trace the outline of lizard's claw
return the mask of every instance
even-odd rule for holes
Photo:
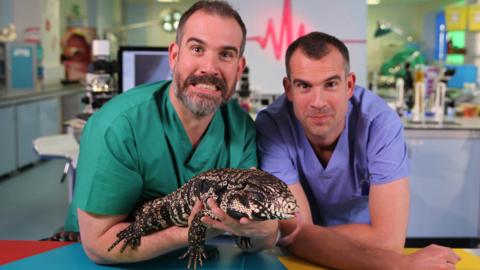
[[[117,240],[110,246],[108,250],[109,252],[123,240],[124,240],[124,244],[120,250],[121,254],[129,245],[132,249],[136,249],[141,243],[141,236],[140,234],[136,232],[135,228],[132,223],[131,225],[117,234]]]
[[[197,264],[198,261],[200,264],[200,266],[203,266],[203,262],[202,258],[206,259],[207,258],[202,247],[198,247],[196,248],[189,248],[183,255],[179,257],[179,259],[183,259],[187,257],[187,255],[189,256],[188,267],[188,269],[190,269],[192,265],[192,261],[193,263],[193,269],[196,270]]]
[[[238,240],[236,240],[238,246],[243,249],[248,249],[252,247],[251,241],[249,237],[240,236]]]

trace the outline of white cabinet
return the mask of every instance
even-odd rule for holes
[[[32,147],[32,143],[28,144],[28,142],[32,142],[33,138],[39,137],[40,124],[39,120],[37,107],[38,107],[36,103],[27,103],[16,106],[17,111],[18,151],[17,161],[18,167],[22,167],[35,161],[38,159],[34,152]]]
[[[2,175],[12,171],[16,169],[16,145],[15,122],[15,114],[14,107],[13,106],[7,107],[0,108],[0,166],[0,175]]]
[[[9,93],[0,96],[0,175],[7,174],[32,163],[39,160],[33,149],[32,141],[38,137],[62,133],[62,123],[67,120],[75,117],[75,114],[83,111],[83,106],[81,102],[81,98],[85,93],[84,88],[76,86],[68,87],[49,86],[42,88],[42,92],[22,95],[8,94]]]
[[[32,141],[38,137],[43,136],[61,133],[61,111],[59,98],[51,98],[29,102],[0,107],[0,144],[0,175],[8,173],[38,160],[38,157],[33,149]]]
[[[407,143],[411,167],[411,176],[410,180],[411,200],[409,226],[407,236],[411,238],[475,238],[479,237],[480,201],[480,131],[464,130],[406,130]]]
[[[61,133],[61,129],[60,102],[58,98],[52,98],[54,99],[49,99],[22,104],[16,106],[17,114],[18,157],[17,164],[18,167],[22,167],[38,160],[38,157],[33,150],[32,141],[41,136],[56,134]]]

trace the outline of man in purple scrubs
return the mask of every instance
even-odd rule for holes
[[[357,242],[392,252],[402,252],[405,240],[409,208],[409,194],[408,185],[409,167],[402,123],[397,115],[382,99],[365,89],[355,85],[355,75],[349,69],[349,56],[347,47],[337,38],[323,33],[313,32],[297,40],[290,45],[286,54],[286,66],[287,76],[283,81],[285,93],[270,106],[258,114],[256,122],[257,130],[257,143],[261,169],[272,173],[287,183],[297,199],[299,203],[305,227],[290,246],[292,252],[303,258],[340,268],[360,267],[355,260],[338,261],[338,257],[323,248],[329,246],[326,240],[341,241],[345,236]],[[281,222],[282,233],[287,234],[292,228],[292,221]],[[452,253],[452,251],[433,245],[425,251]],[[454,258],[446,256],[444,261],[452,265],[456,262]],[[336,235],[329,233],[321,234],[322,230],[328,230],[338,233],[338,238],[331,238]],[[347,252],[352,249],[347,245],[336,252]]]

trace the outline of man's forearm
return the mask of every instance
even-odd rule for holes
[[[236,237],[235,239],[237,246],[241,248],[243,251],[248,252],[257,252],[263,250],[272,248],[276,244],[277,238],[277,232],[279,231],[275,231],[275,233],[273,233],[267,236],[259,238],[249,238],[249,240],[251,245],[252,246],[248,247],[243,246],[240,242],[241,241],[241,237]]]
[[[339,269],[408,269],[402,266],[405,262],[404,256],[395,252],[381,249],[365,245],[331,230],[311,224],[305,224],[293,242],[288,248],[295,255],[301,258],[312,262],[318,264]],[[282,234],[289,234],[294,228],[295,224],[289,223],[282,223]]]
[[[375,229],[372,225],[368,224],[347,224],[343,225],[340,225],[328,227],[326,228],[358,241],[365,244],[380,248],[398,252],[401,252],[404,246],[405,242],[405,232],[394,232],[390,231],[387,233],[382,233],[379,229]]]
[[[128,246],[123,252],[120,252],[124,242],[121,242],[109,252],[108,249],[117,239],[117,233],[127,227],[128,223],[119,223],[111,228],[98,238],[86,241],[82,240],[85,251],[90,258],[95,262],[101,264],[125,263],[142,261],[150,259],[187,245],[187,237],[186,228],[175,227],[171,227],[161,231],[150,234],[141,238],[141,245],[136,249],[134,250]]]

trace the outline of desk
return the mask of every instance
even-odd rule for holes
[[[66,244],[57,242],[55,243],[44,241],[0,241],[0,262],[2,270],[11,269],[67,269],[71,270],[98,269],[178,269],[185,270],[187,265],[187,260],[179,260],[178,257],[184,253],[185,249],[178,250],[148,261],[129,264],[105,265],[100,266],[89,260],[79,243]],[[224,244],[218,244],[219,256],[206,261],[201,269],[236,269],[240,270],[249,269],[267,269],[282,270],[287,269],[274,255],[264,252],[252,254],[244,253],[235,246]],[[7,257],[11,257],[12,261]]]
[[[108,265],[97,265],[89,260],[79,243],[71,243],[40,241],[16,241],[0,240],[0,265],[2,269],[71,269],[73,270],[80,269],[175,269],[186,270],[186,260],[179,260],[178,257],[183,254],[184,250],[179,250],[145,262],[130,264]],[[275,256],[276,252],[263,252],[252,254],[244,253],[237,248],[231,245],[221,243],[217,245],[220,255],[207,261],[201,269],[270,269],[274,270],[279,269],[317,270],[321,269],[325,269],[303,261],[290,256]],[[480,269],[480,258],[467,251],[460,249],[455,249],[456,253],[463,258],[457,266],[457,270],[476,270]],[[415,249],[406,249],[407,254]]]

